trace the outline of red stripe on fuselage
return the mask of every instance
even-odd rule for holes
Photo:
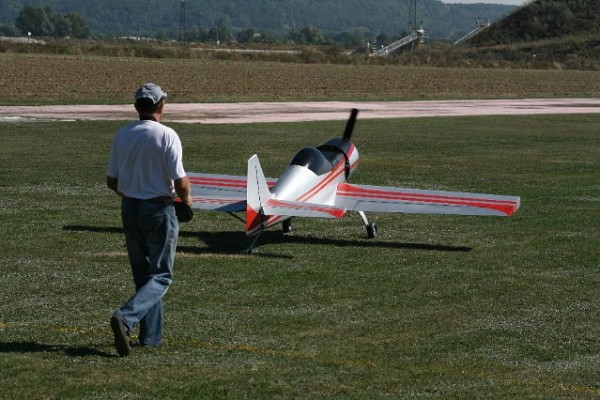
[[[342,160],[330,171],[328,175],[310,190],[303,195],[299,197],[296,201],[306,201],[313,197],[319,193],[328,185],[345,171],[345,160]],[[352,154],[355,150],[355,146],[351,145],[349,153],[347,157],[350,158]],[[357,165],[359,160],[357,159],[351,167],[352,168]]]
[[[307,192],[300,196],[295,201],[306,201],[312,198],[322,191],[325,187],[339,176],[344,172],[344,168],[345,163],[341,160],[328,174],[328,175]]]

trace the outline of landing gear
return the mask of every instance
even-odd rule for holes
[[[376,224],[372,222],[370,223],[367,218],[365,213],[362,211],[358,212],[363,222],[367,232],[367,237],[371,239],[376,237],[377,235],[377,228]]]
[[[293,227],[292,223],[291,218],[286,220],[282,223],[282,230],[284,234],[289,234],[293,232]]]
[[[263,231],[260,231],[253,237],[251,243],[247,249],[245,251],[247,255],[251,255],[253,252],[256,244],[262,232]]]
[[[375,223],[368,223],[370,224],[366,225],[367,235],[369,239],[375,238],[377,235],[377,227]]]

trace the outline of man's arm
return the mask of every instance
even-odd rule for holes
[[[175,190],[181,201],[191,207],[192,203],[191,190],[189,178],[187,176],[182,178],[181,178],[174,181]]]
[[[121,195],[122,194],[118,192],[118,178],[107,176],[107,184],[108,188],[112,190],[119,195]]]

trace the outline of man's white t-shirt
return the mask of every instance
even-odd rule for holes
[[[126,126],[117,132],[114,137],[110,149],[108,169],[108,177],[118,178],[118,190],[123,196],[144,200],[164,196],[175,197],[174,181],[186,176],[182,161],[182,147],[179,137],[173,129],[152,120],[140,120]]]

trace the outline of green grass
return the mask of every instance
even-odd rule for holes
[[[246,243],[241,223],[226,215],[198,211],[194,221],[182,226],[172,288],[166,296],[166,348],[151,351],[135,348],[128,359],[115,356],[108,317],[133,291],[120,225],[118,199],[104,185],[109,142],[121,122],[45,122],[0,124],[0,272],[0,398],[426,398],[600,398],[599,291],[600,144],[598,115],[448,118],[358,121],[354,138],[363,160],[353,182],[521,195],[520,212],[510,219],[372,214],[381,236],[369,241],[358,217],[351,215],[339,221],[297,219],[293,236],[284,237],[275,229],[265,234],[255,255],[242,255]],[[188,171],[245,174],[247,157],[258,152],[267,176],[278,176],[297,148],[342,133],[343,121],[320,123],[234,125],[173,125],[182,138]]]

